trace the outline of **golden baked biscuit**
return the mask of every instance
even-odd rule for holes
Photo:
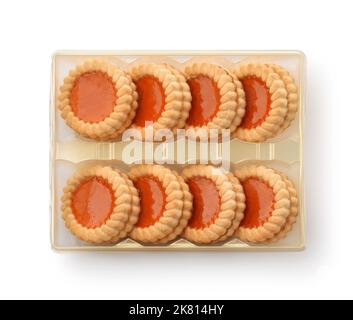
[[[187,65],[184,70],[190,89],[192,98],[189,116],[186,122],[186,128],[191,128],[196,130],[201,129],[219,129],[229,129],[233,132],[239,124],[244,114],[245,110],[242,86],[237,81],[236,77],[231,75],[222,67],[213,64],[202,62],[204,63],[192,63]]]
[[[293,78],[287,70],[282,67],[278,65],[272,64],[268,65],[278,74],[279,74],[285,85],[287,92],[288,108],[288,112],[279,133],[280,133],[289,127],[292,121],[294,120],[298,110],[298,106],[299,100],[298,95],[298,91],[297,87]]]
[[[139,194],[141,211],[137,222],[134,228],[130,234],[130,237],[137,241],[151,244],[164,243],[174,240],[183,230],[191,214],[190,209],[191,196],[186,185],[178,174],[168,168],[158,165],[138,165],[133,167],[129,173],[129,177],[133,182]]]
[[[145,129],[146,123],[151,123],[153,128],[153,134],[159,129],[168,129],[173,130],[179,126],[182,118],[185,117],[185,95],[184,91],[187,90],[181,83],[182,81],[181,76],[177,75],[176,71],[169,66],[161,64],[147,63],[143,63],[131,68],[130,73],[133,81],[137,89],[138,97],[136,115],[133,121],[132,127],[141,131],[142,137],[145,137]]]
[[[68,125],[78,133],[85,137],[97,140],[109,140],[115,138],[121,134],[130,124],[135,115],[137,94],[135,86],[130,76],[115,66],[103,60],[89,60],[71,70],[64,80],[63,84],[60,88],[60,94],[58,98],[58,108],[61,112],[61,115]]]
[[[126,236],[136,222],[140,210],[139,203],[136,199],[137,192],[131,182],[128,182],[127,177],[117,170],[110,167],[95,166],[82,169],[75,173],[68,181],[62,197],[62,216],[66,225],[71,231],[76,236],[82,240],[97,244],[115,242]]]
[[[242,140],[252,142],[260,142],[272,138],[281,132],[292,120],[296,111],[296,106],[294,106],[294,93],[289,95],[287,88],[293,89],[293,84],[288,82],[288,86],[284,81],[284,76],[276,72],[277,68],[264,64],[241,64],[231,71],[238,78],[242,85],[245,92],[245,98],[246,102],[245,109],[245,114],[240,124],[233,135]],[[289,112],[289,101],[292,101],[291,110]]]
[[[272,169],[261,166],[245,166],[235,170],[235,176],[239,179],[244,191],[246,200],[246,208],[244,214],[244,218],[235,233],[235,235],[244,241],[255,243],[273,242],[282,238],[290,231],[298,213],[298,202],[297,193],[292,183],[282,174]]]
[[[233,235],[234,231],[238,226],[243,217],[244,203],[244,196],[241,187],[236,178],[228,174],[223,173],[220,169],[211,166],[203,165],[190,165],[183,170],[182,175],[189,187],[193,198],[193,202],[192,215],[186,228],[183,235],[184,238],[198,244],[208,244],[222,241]]]

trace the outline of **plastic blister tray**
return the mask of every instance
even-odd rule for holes
[[[51,96],[50,106],[51,114],[51,213],[52,217],[51,236],[53,249],[62,250],[165,250],[169,251],[178,250],[302,250],[305,245],[305,219],[303,165],[303,130],[305,99],[305,57],[301,52],[293,51],[236,51],[214,52],[77,52],[56,52],[53,57]],[[224,242],[211,245],[196,245],[184,239],[178,239],[168,245],[144,245],[128,238],[114,245],[93,245],[85,243],[75,238],[65,226],[60,216],[60,200],[64,186],[71,175],[81,167],[95,164],[108,165],[115,167],[124,172],[128,172],[130,164],[124,163],[122,156],[126,142],[119,141],[101,142],[82,138],[66,125],[56,107],[56,103],[60,87],[66,74],[74,67],[89,58],[102,58],[127,71],[134,65],[143,62],[167,63],[179,69],[191,61],[205,61],[219,65],[227,69],[241,62],[258,63],[272,63],[280,65],[289,71],[297,84],[299,96],[299,109],[296,117],[288,129],[274,138],[261,143],[253,143],[245,142],[235,139],[231,140],[229,158],[231,169],[250,163],[260,164],[277,169],[286,174],[294,183],[299,195],[300,206],[298,219],[292,230],[283,240],[270,244],[250,244],[242,242],[234,237]],[[180,172],[184,164],[180,163],[168,166]],[[184,163],[191,163],[198,158],[197,153],[195,159],[187,158]],[[154,149],[159,145],[155,142]]]

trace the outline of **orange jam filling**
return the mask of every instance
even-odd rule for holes
[[[241,80],[245,92],[246,102],[246,111],[241,123],[240,127],[246,129],[250,129],[258,126],[262,124],[266,117],[269,113],[271,104],[271,96],[268,88],[265,83],[260,79],[254,76],[249,76],[242,79]]]
[[[113,211],[115,199],[111,185],[104,179],[99,177],[91,177],[81,183],[73,193],[71,205],[73,213],[78,223],[87,228],[96,228],[102,226],[109,218]]]
[[[161,115],[164,109],[165,103],[165,97],[164,90],[161,84],[158,79],[152,76],[147,75],[138,79],[135,83],[137,89],[138,95],[138,108],[134,120],[134,124],[140,127],[145,127],[145,121],[156,122]]]
[[[210,179],[202,177],[194,177],[187,181],[188,185],[193,196],[193,213],[191,218],[188,224],[191,228],[202,229],[214,223],[220,211],[221,205],[221,200],[218,191],[214,182]]]
[[[166,197],[165,192],[161,183],[158,179],[152,176],[143,176],[134,181],[134,186],[138,189],[140,198],[140,205],[141,209],[138,221],[136,225],[138,227],[148,227],[154,224],[159,220],[162,215],[165,208],[166,202]]]
[[[242,184],[246,198],[246,208],[244,214],[244,218],[241,223],[240,226],[247,228],[255,228],[261,226],[266,222],[267,222],[273,211],[275,202],[275,197],[273,191],[273,189],[264,182],[256,178],[250,177],[243,181]]]
[[[220,103],[220,93],[218,88],[215,82],[211,78],[202,75],[189,79],[188,82],[192,97],[192,105],[187,122],[188,125],[193,126],[202,126],[206,124],[212,120],[217,113],[219,109]]]
[[[113,112],[117,98],[114,84],[111,79],[106,73],[99,71],[92,71],[81,74],[77,77],[72,88],[70,96],[70,103],[73,113],[80,119],[86,122],[95,123],[102,121]]]

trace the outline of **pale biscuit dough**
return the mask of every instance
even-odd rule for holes
[[[243,89],[243,85],[242,84],[233,73],[232,78],[233,76],[233,81],[236,87],[237,95],[237,105],[236,114],[230,127],[230,134],[234,133],[240,124],[245,114],[246,101],[245,100],[245,93]]]
[[[121,137],[125,130],[129,128],[134,118],[135,118],[137,106],[137,98],[138,98],[135,84],[132,82],[131,78],[132,77],[128,74],[125,75],[130,79],[131,83],[131,87],[133,88],[133,92],[132,96],[133,98],[132,107],[130,112],[127,117],[125,125],[111,135],[106,136],[97,140],[107,141],[108,140],[115,140],[120,137]]]
[[[234,192],[235,192],[236,196],[236,201],[235,216],[234,218],[231,226],[223,237],[220,238],[220,241],[225,240],[234,235],[235,230],[238,228],[241,222],[244,217],[245,203],[245,196],[242,185],[241,184],[237,178],[231,173],[227,173],[227,175],[232,184]]]
[[[186,81],[186,79],[182,72],[171,66],[166,64],[165,66],[170,69],[173,74],[177,77],[179,84],[181,92],[182,90],[183,96],[183,103],[182,108],[181,115],[176,127],[173,130],[174,134],[176,134],[176,130],[185,128],[186,121],[189,116],[189,112],[191,108],[191,96],[190,89]]]
[[[273,64],[268,65],[277,73],[278,73],[285,84],[285,85],[287,92],[288,108],[288,112],[285,119],[280,131],[281,132],[288,128],[293,120],[295,119],[296,114],[298,110],[299,99],[298,95],[298,91],[297,87],[293,78],[288,71],[281,67],[281,66]]]
[[[291,231],[293,226],[297,220],[298,215],[299,211],[299,203],[298,194],[296,189],[291,180],[282,173],[278,171],[276,171],[282,178],[285,182],[290,195],[290,213],[286,220],[285,224],[282,228],[279,233],[278,233],[271,239],[267,242],[272,243],[278,241],[282,239]]]
[[[174,231],[164,238],[158,241],[158,243],[166,243],[171,241],[177,238],[184,230],[185,229],[192,214],[192,199],[193,199],[188,186],[185,182],[184,180],[177,172],[173,171],[173,172],[177,177],[182,189],[184,197],[183,202],[183,211],[182,216],[177,227],[174,230]]]
[[[118,238],[112,240],[113,243],[127,236],[132,230],[135,224],[137,223],[140,211],[140,201],[137,189],[134,186],[132,182],[125,173],[120,172],[118,171],[125,181],[130,190],[131,198],[131,208],[132,206],[131,212],[124,228],[124,231],[120,234]]]

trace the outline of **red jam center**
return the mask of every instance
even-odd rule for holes
[[[137,179],[134,183],[135,187],[138,189],[140,198],[140,205],[141,209],[138,221],[136,225],[138,227],[148,227],[154,224],[159,220],[162,215],[165,208],[166,202],[166,198],[164,190],[162,185],[158,179],[152,176],[144,176]]]
[[[144,76],[135,81],[137,89],[138,95],[138,107],[134,121],[134,124],[140,127],[144,127],[146,121],[156,122],[162,113],[164,109],[165,103],[165,98],[164,91],[162,85],[159,80],[152,76]]]
[[[268,88],[265,83],[260,79],[254,76],[249,76],[241,79],[245,93],[246,99],[246,111],[240,126],[245,129],[250,129],[258,126],[262,124],[268,114],[270,110],[271,100],[271,96]]]
[[[198,229],[202,229],[214,223],[220,211],[221,203],[219,193],[214,182],[210,179],[202,177],[194,177],[187,181],[191,192],[193,196],[193,213],[188,225],[192,228]]]
[[[75,115],[80,119],[86,122],[92,123],[96,123],[101,121],[111,114],[114,109],[116,102],[116,91],[113,83],[110,77],[106,73],[99,71],[93,71],[84,73],[77,77],[72,88],[70,96],[70,105]]]
[[[260,226],[264,224],[268,220],[271,215],[274,208],[275,199],[273,189],[264,182],[256,178],[248,178],[242,182],[242,184],[246,198],[246,205],[245,214],[244,218],[241,223],[241,226],[247,228],[255,228]]]
[[[210,122],[217,113],[219,109],[220,103],[220,93],[218,88],[216,84],[213,80],[205,76],[201,75],[194,78],[189,79],[188,82],[191,91],[192,99],[192,107],[190,111],[188,121],[187,119],[187,124],[191,126],[202,126]]]
[[[78,223],[87,228],[96,228],[104,224],[109,218],[113,211],[115,198],[113,191],[109,183],[101,177],[91,177],[80,184],[73,193],[72,198],[72,202],[71,204],[73,213]]]

